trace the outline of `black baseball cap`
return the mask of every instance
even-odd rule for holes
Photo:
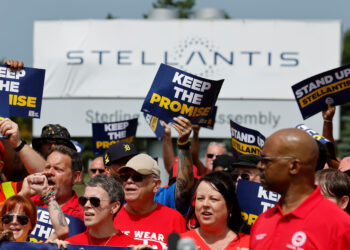
[[[103,158],[105,166],[109,166],[114,162],[126,157],[137,155],[138,153],[134,145],[134,144],[123,141],[119,142],[111,145],[106,151]]]
[[[243,154],[239,155],[236,162],[232,163],[232,165],[234,168],[239,167],[252,167],[256,168],[259,161],[260,161],[260,157],[255,155],[247,154]]]

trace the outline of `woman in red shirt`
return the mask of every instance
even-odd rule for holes
[[[249,248],[249,240],[248,229],[241,216],[241,211],[235,193],[235,189],[233,181],[229,175],[221,171],[210,173],[202,177],[198,182],[195,188],[194,203],[187,218],[187,225],[190,231],[181,234],[181,238],[190,237],[201,250],[220,249],[240,249]]]

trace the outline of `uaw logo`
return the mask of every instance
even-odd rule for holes
[[[287,244],[286,247],[291,249],[298,250],[303,250],[305,249],[301,247],[306,243],[307,237],[305,233],[301,231],[299,231],[294,233],[291,240],[291,244]]]
[[[104,158],[105,164],[108,164],[109,162],[109,158],[107,153],[105,153]]]

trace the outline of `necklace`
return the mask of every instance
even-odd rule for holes
[[[111,235],[103,246],[106,246],[111,239],[116,233],[115,233]],[[88,232],[88,237],[89,245],[93,245],[92,242],[90,234]]]

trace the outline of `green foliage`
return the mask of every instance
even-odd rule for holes
[[[153,3],[153,8],[165,8],[174,9],[178,10],[179,14],[179,18],[189,18],[191,14],[191,10],[195,4],[195,0],[180,0],[176,1],[172,0],[157,0],[157,2],[155,3]]]
[[[342,65],[350,64],[350,30],[347,30],[344,35],[343,46],[342,61]]]
[[[110,13],[108,13],[106,17],[106,19],[115,19],[118,18],[114,16]]]

